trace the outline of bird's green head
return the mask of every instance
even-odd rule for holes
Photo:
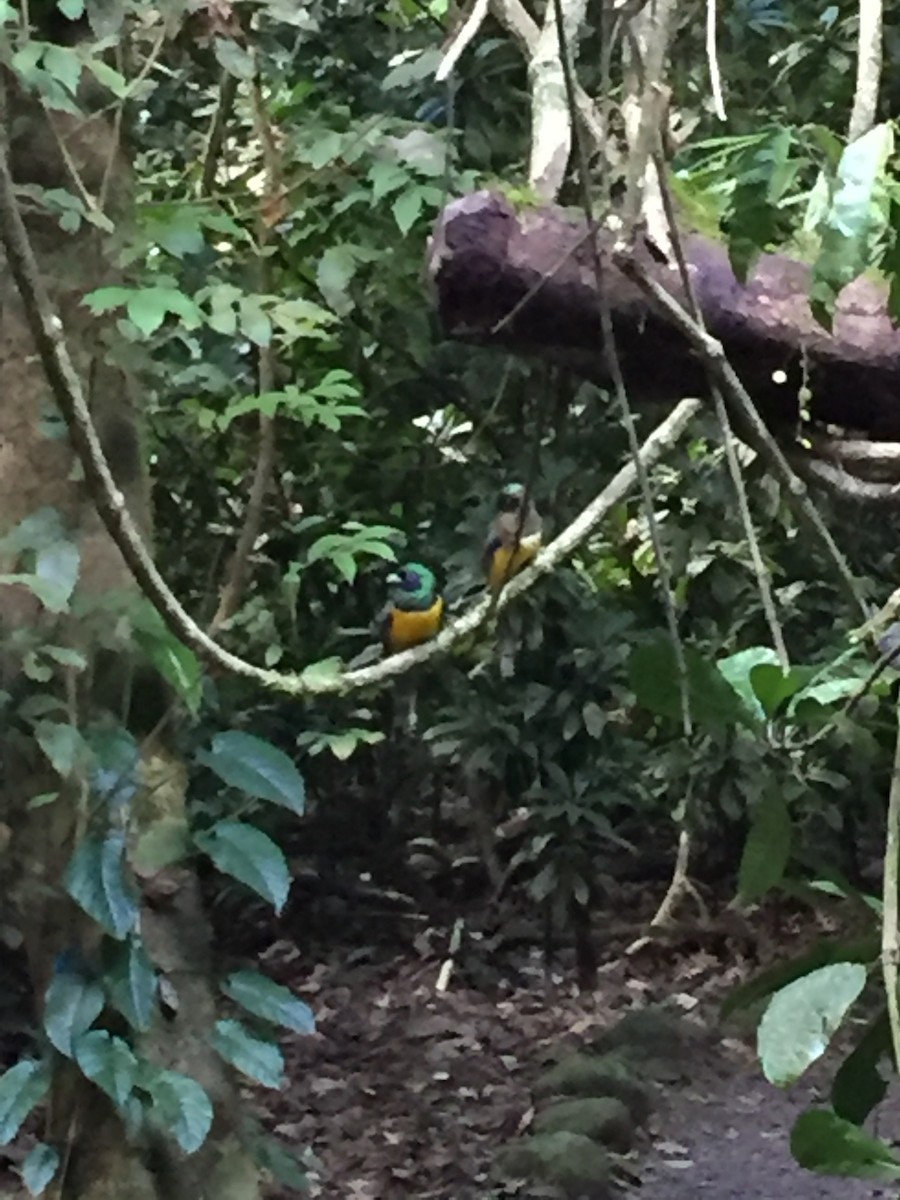
[[[437,584],[434,574],[421,563],[410,562],[401,565],[387,577],[391,602],[400,608],[408,608],[425,609],[431,607],[437,597]]]
[[[510,482],[503,487],[498,497],[498,511],[508,513],[517,512],[521,507],[525,494],[526,488],[519,482]]]

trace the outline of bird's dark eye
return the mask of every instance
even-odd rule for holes
[[[419,583],[418,577],[414,572],[408,571],[402,571],[400,579],[402,590],[413,591],[417,590]]]

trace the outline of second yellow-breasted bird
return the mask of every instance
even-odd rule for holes
[[[421,563],[411,562],[399,566],[388,578],[389,590],[389,602],[381,617],[380,632],[383,647],[387,653],[396,653],[431,640],[439,632],[443,617],[444,601],[438,590],[434,574]]]
[[[500,493],[497,512],[490,525],[483,553],[483,564],[490,588],[494,593],[535,557],[542,544],[543,521],[530,497],[526,498],[526,489],[522,484],[513,482],[504,486]]]

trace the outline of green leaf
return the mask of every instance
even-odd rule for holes
[[[351,248],[345,245],[336,245],[326,250],[319,261],[316,274],[316,283],[325,300],[338,315],[345,316],[353,309],[353,303],[348,294],[348,288],[358,268],[358,261]]]
[[[138,904],[133,885],[125,874],[125,834],[118,830],[110,830],[102,841],[94,836],[87,837],[78,846],[65,872],[64,883],[69,895],[114,938],[121,941],[134,928],[138,915]]]
[[[31,1112],[44,1098],[50,1087],[51,1073],[46,1063],[24,1058],[0,1076],[0,1145],[6,1145],[14,1139],[22,1124]]]
[[[38,1142],[31,1150],[23,1162],[21,1170],[23,1182],[31,1195],[36,1196],[43,1194],[59,1168],[60,1162],[60,1157],[56,1149],[43,1142]]]
[[[88,1030],[103,1010],[104,1004],[103,991],[99,984],[72,971],[62,970],[54,975],[46,991],[43,1018],[44,1029],[50,1042],[59,1053],[68,1058],[72,1056],[73,1042]]]
[[[132,1027],[142,1032],[149,1029],[157,1009],[158,982],[155,969],[139,938],[131,935],[124,945],[116,946],[104,978],[111,1004],[122,1014]]]
[[[716,665],[719,672],[739,697],[748,714],[756,721],[763,721],[765,717],[765,710],[751,683],[751,671],[760,664],[770,664],[778,667],[778,657],[775,651],[768,646],[752,647],[717,661]]]
[[[201,322],[201,312],[193,300],[176,289],[164,287],[150,287],[133,291],[128,299],[126,310],[129,318],[139,331],[149,337],[159,329],[169,314],[177,315],[188,328],[195,328]]]
[[[316,1031],[312,1011],[288,989],[256,971],[245,970],[233,973],[221,986],[224,993],[254,1015],[302,1034],[311,1034]]]
[[[762,706],[766,717],[773,718],[782,708],[785,702],[800,691],[813,674],[811,668],[800,668],[784,671],[780,665],[762,663],[755,666],[750,670],[749,679],[752,690]]]
[[[267,741],[242,731],[230,731],[216,735],[213,739],[210,751],[198,753],[197,759],[215,773],[227,785],[238,789],[253,797],[271,802],[299,815],[305,812],[305,787],[303,779],[293,762],[285,753]]]
[[[153,1112],[159,1122],[175,1139],[186,1154],[194,1153],[204,1142],[211,1127],[214,1110],[207,1094],[195,1080],[183,1074],[170,1070],[157,1070],[143,1063],[143,1071],[138,1081],[140,1086],[149,1093],[153,1104]]]
[[[680,721],[682,708],[677,665],[674,649],[667,638],[635,648],[629,659],[629,676],[631,685],[640,704],[658,715]],[[719,669],[690,647],[684,646],[691,716],[698,725],[714,727],[739,723],[752,724],[751,719],[734,690],[726,682]]]
[[[253,1139],[252,1146],[254,1157],[258,1164],[280,1184],[286,1188],[302,1192],[309,1191],[309,1178],[298,1158],[298,1152],[290,1148],[274,1137],[264,1135]]]
[[[739,872],[738,889],[741,899],[747,902],[755,901],[781,881],[791,854],[792,822],[783,796],[776,782],[770,783],[754,809],[751,827],[744,848]]]
[[[798,1164],[805,1169],[834,1176],[892,1180],[900,1178],[900,1159],[888,1144],[861,1131],[856,1125],[842,1119],[831,1111],[822,1109],[803,1112],[795,1122],[791,1135],[791,1151]]]
[[[147,657],[194,715],[198,712],[202,698],[202,667],[195,653],[174,636],[155,609],[148,604],[141,606],[135,616],[135,640]]]
[[[80,567],[80,554],[77,546],[72,541],[58,541],[40,549],[37,554],[35,564],[35,573],[46,585],[55,589],[60,607],[54,611],[63,611],[68,604],[78,580]]]
[[[764,1014],[758,1030],[757,1049],[766,1079],[778,1086],[788,1086],[801,1076],[806,1069],[824,1053],[832,1036],[840,1026],[847,1012],[866,984],[867,973],[864,966],[845,962],[823,967],[788,985],[774,995]]]
[[[253,826],[240,821],[226,820],[218,823],[207,833],[198,834],[195,839],[199,848],[210,857],[218,869],[243,883],[272,904],[277,914],[281,912],[289,892],[291,880],[284,854],[271,839]]]
[[[215,1025],[212,1041],[213,1046],[224,1059],[244,1074],[264,1086],[277,1089],[284,1084],[283,1057],[277,1045],[254,1037],[241,1022],[234,1020],[218,1020]]]
[[[253,296],[242,296],[239,302],[240,329],[249,340],[259,347],[265,347],[270,344],[272,335],[272,324],[269,317],[262,307],[258,298]]]
[[[90,731],[86,739],[93,761],[89,777],[92,794],[112,811],[124,808],[130,804],[138,790],[139,780],[140,749],[134,736],[121,725],[110,728],[100,728]]]
[[[133,294],[133,289],[121,287],[110,287],[98,289],[86,294],[81,301],[94,314],[102,314],[127,305]]]
[[[406,190],[392,203],[392,212],[400,232],[405,235],[412,227],[420,216],[423,204],[423,190],[417,187]]]
[[[87,749],[82,735],[74,725],[44,720],[37,723],[34,730],[35,739],[57,773],[64,777],[70,776],[78,765],[87,758]]]
[[[43,55],[42,64],[44,68],[52,78],[56,80],[67,92],[73,96],[77,94],[82,68],[82,62],[76,51],[72,48],[56,45],[48,45]]]
[[[836,1115],[857,1125],[862,1125],[870,1113],[884,1099],[888,1084],[877,1069],[882,1058],[889,1060],[892,1048],[890,1025],[887,1010],[883,1009],[881,1013],[872,1021],[854,1048],[837,1070],[832,1084],[831,1101]]]
[[[810,300],[814,315],[828,328],[838,293],[849,283],[879,261],[882,240],[888,227],[890,198],[886,169],[893,152],[893,130],[889,122],[875,126],[862,136],[846,146],[839,163],[829,209],[817,228],[820,238],[819,252],[813,266],[810,288]]]
[[[84,0],[57,0],[57,6],[60,12],[70,20],[75,21],[79,20],[84,15],[85,9],[85,4]]]
[[[601,737],[607,721],[606,715],[601,707],[595,701],[589,701],[582,707],[582,717],[585,728],[591,738],[596,739]]]
[[[106,1093],[118,1108],[123,1108],[132,1092],[138,1079],[139,1063],[129,1045],[122,1038],[111,1036],[107,1030],[94,1030],[80,1036],[74,1043],[75,1059],[85,1076]]]
[[[220,66],[228,73],[236,78],[248,80],[252,78],[256,69],[254,55],[231,39],[216,37],[213,41],[215,56]]]
[[[779,963],[732,990],[722,1003],[721,1013],[723,1018],[757,1003],[794,981],[830,964],[850,962],[869,965],[877,960],[880,950],[880,940],[876,934],[851,940],[839,938],[821,939],[807,952],[789,961]]]
[[[301,682],[305,688],[313,692],[332,686],[334,682],[340,675],[343,669],[343,662],[338,656],[333,656],[308,665],[301,674]]]

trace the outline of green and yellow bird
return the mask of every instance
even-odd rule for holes
[[[380,619],[380,636],[385,652],[391,654],[419,645],[432,639],[439,632],[443,618],[444,602],[438,590],[434,574],[421,563],[411,562],[399,566],[386,580],[390,586],[388,603]]]
[[[519,571],[533,559],[541,547],[543,526],[542,519],[531,498],[526,496],[526,489],[522,484],[514,482],[504,486],[499,495],[497,512],[490,525],[483,552],[483,566],[491,591],[496,593]]]

